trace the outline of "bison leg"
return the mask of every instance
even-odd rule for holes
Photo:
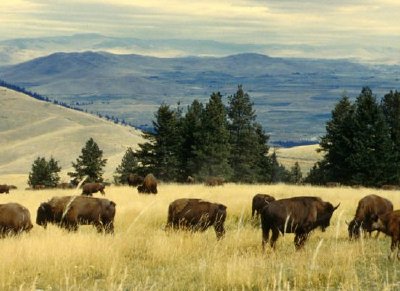
[[[398,238],[394,235],[392,236],[391,247],[391,251],[388,258],[389,258],[389,260],[395,259],[394,258],[394,254],[399,244]]]
[[[275,249],[277,238],[278,240],[279,234],[279,230],[277,229],[272,229],[272,235],[271,239],[270,244],[273,249]]]
[[[296,250],[302,249],[301,248],[305,245],[304,244],[308,237],[308,233],[296,233],[294,240],[294,242]]]

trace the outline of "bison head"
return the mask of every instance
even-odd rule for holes
[[[327,229],[326,228],[330,226],[330,220],[332,216],[334,211],[340,206],[340,202],[335,208],[331,203],[327,202],[326,202],[323,210],[322,213],[318,213],[318,224],[323,232]]]
[[[45,229],[47,226],[47,221],[48,223],[51,219],[52,212],[51,207],[52,206],[48,203],[42,203],[39,207],[37,211],[37,215],[36,222],[37,224],[44,227]]]
[[[98,190],[102,193],[100,194],[105,195],[104,188],[105,190],[105,185],[103,183],[99,183]]]
[[[350,239],[355,238],[353,239],[358,239],[360,234],[360,228],[361,224],[357,221],[354,218],[348,225],[348,229],[349,237]]]

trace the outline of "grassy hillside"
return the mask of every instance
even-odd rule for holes
[[[335,188],[277,185],[228,185],[213,188],[197,185],[161,184],[157,196],[138,195],[135,189],[126,187],[111,187],[106,189],[106,198],[113,200],[118,205],[115,221],[115,236],[98,235],[93,227],[81,226],[77,233],[69,233],[51,225],[46,230],[36,225],[29,234],[0,240],[0,290],[144,290],[225,290],[229,289],[276,290],[397,290],[400,273],[398,262],[389,262],[387,258],[390,240],[383,235],[376,239],[363,239],[357,242],[349,241],[345,221],[352,219],[359,199],[367,194],[376,193],[392,200],[396,209],[400,206],[397,192],[367,189]],[[318,230],[312,233],[303,250],[296,252],[293,245],[293,235],[289,234],[279,238],[275,253],[268,248],[264,255],[261,250],[261,230],[250,221],[251,201],[254,193],[269,193],[277,198],[304,195],[316,195],[334,204],[342,203],[331,219],[331,226],[324,233]],[[217,242],[213,228],[204,233],[164,232],[169,202],[181,197],[197,197],[225,204],[227,208],[226,237]],[[51,197],[73,194],[74,190],[56,190],[28,191],[17,189],[6,195],[0,195],[0,203],[14,201],[24,205],[31,211],[32,221],[36,220],[36,211],[41,202],[46,201]],[[9,176],[11,182],[20,178]]]
[[[304,175],[306,175],[312,167],[317,161],[322,159],[322,153],[318,153],[317,150],[319,147],[319,145],[308,145],[306,146],[300,146],[289,148],[280,148],[276,149],[278,160],[281,163],[287,168],[289,169],[297,162],[298,162]]]
[[[9,174],[26,174],[30,171],[33,160],[38,156],[53,157],[59,161],[63,169],[63,179],[66,172],[71,169],[71,162],[76,160],[87,140],[92,136],[103,151],[103,155],[108,161],[105,171],[105,177],[110,178],[115,168],[120,162],[128,146],[135,148],[140,141],[142,143],[141,132],[128,127],[117,125],[88,114],[68,109],[48,103],[39,101],[20,93],[1,87],[0,88],[0,175]]]

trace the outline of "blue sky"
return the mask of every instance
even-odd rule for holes
[[[213,1],[209,0],[197,1],[186,0],[182,1],[175,0],[171,1],[151,0],[141,1],[119,0],[2,0],[0,7],[0,39],[68,35],[80,33],[98,33],[110,36],[143,38],[148,39],[189,39],[212,40],[245,44],[281,45],[287,47],[280,52],[283,56],[328,57],[338,55],[345,57],[353,57],[371,60],[382,58],[395,62],[400,48],[400,1],[388,0],[319,1],[309,0],[279,0],[269,1],[253,0]],[[295,46],[307,46],[315,49],[296,49]]]

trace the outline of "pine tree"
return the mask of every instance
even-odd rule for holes
[[[302,181],[302,174],[301,169],[298,162],[294,162],[296,163],[291,167],[290,174],[290,182],[293,184],[300,184]]]
[[[349,184],[353,173],[349,163],[349,155],[354,152],[354,138],[353,119],[354,107],[347,96],[343,96],[337,104],[332,112],[332,118],[327,122],[326,129],[326,135],[321,138],[320,147],[324,154],[324,167],[323,169],[327,180],[330,181],[340,182],[342,184]]]
[[[282,165],[278,162],[276,152],[275,150],[271,155],[270,159],[271,163],[271,183],[288,182],[290,181],[290,172]]]
[[[268,148],[265,143],[259,143],[264,139],[268,139],[264,132],[260,131],[260,127],[256,122],[256,115],[253,109],[253,104],[250,100],[250,96],[244,92],[242,86],[239,84],[237,92],[233,95],[228,97],[228,105],[229,129],[230,135],[231,153],[229,161],[233,171],[233,175],[232,180],[239,182],[255,182],[261,180],[258,160],[268,153]],[[261,137],[262,133],[265,137]]]
[[[103,159],[103,152],[98,146],[96,142],[91,137],[86,143],[84,148],[82,148],[80,157],[76,161],[76,163],[72,162],[72,165],[76,172],[69,172],[68,174],[72,179],[73,183],[78,184],[86,175],[87,177],[86,182],[103,182],[103,169],[106,164],[107,159]]]
[[[56,187],[60,179],[59,174],[61,168],[56,160],[52,156],[48,162],[44,157],[38,157],[33,161],[31,172],[29,173],[28,184],[33,188],[38,185],[43,185],[48,188]]]
[[[120,165],[118,165],[115,171],[116,175],[114,177],[115,181],[119,184],[126,184],[128,179],[128,176],[133,173],[137,173],[139,168],[139,163],[137,155],[130,146],[126,151],[123,157]]]
[[[199,166],[199,172],[195,174],[199,181],[212,176],[218,176],[229,180],[232,174],[232,170],[228,161],[230,154],[229,134],[226,115],[226,110],[222,102],[222,95],[218,92],[211,95],[208,103],[207,103],[202,115],[201,122],[202,127],[199,140],[200,142],[195,147],[196,162]]]

